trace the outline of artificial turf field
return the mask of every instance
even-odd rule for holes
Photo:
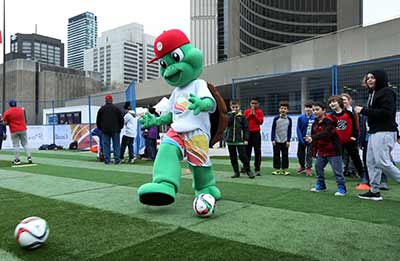
[[[37,166],[13,168],[10,163],[13,158],[12,151],[0,151],[0,260],[217,260],[399,260],[400,250],[400,185],[390,182],[390,190],[383,193],[384,202],[363,201],[355,197],[359,193],[354,188],[357,181],[347,180],[348,194],[344,197],[335,197],[336,186],[330,168],[327,167],[328,193],[312,193],[308,190],[315,184],[315,177],[297,176],[271,176],[271,159],[265,159],[262,164],[262,176],[252,180],[244,176],[238,179],[231,179],[232,172],[229,159],[225,157],[214,157],[213,162],[218,184],[223,196],[222,200],[218,201],[215,215],[207,219],[198,218],[192,210],[193,194],[190,175],[182,174],[181,188],[175,204],[165,207],[149,207],[138,203],[136,188],[151,180],[152,161],[137,161],[131,165],[105,165],[96,161],[94,154],[86,152],[52,151],[34,152],[32,157]],[[21,250],[16,244],[13,233],[18,222],[27,216],[38,216],[47,220],[50,228],[49,238],[42,248],[32,251]],[[291,160],[291,173],[295,172],[296,162]]]

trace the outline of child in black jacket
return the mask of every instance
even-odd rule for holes
[[[243,164],[245,171],[250,178],[254,178],[255,174],[250,170],[249,158],[247,157],[246,150],[246,146],[249,138],[248,123],[246,118],[240,110],[240,104],[238,100],[230,100],[230,106],[231,110],[228,114],[228,122],[227,127],[225,131],[225,140],[228,147],[231,162],[234,172],[232,178],[236,178],[240,177],[239,167],[237,158],[237,154],[239,154],[239,158]]]

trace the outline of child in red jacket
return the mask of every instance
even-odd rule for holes
[[[316,119],[312,127],[311,137],[305,137],[304,141],[313,143],[313,151],[316,158],[315,168],[317,175],[317,182],[315,187],[310,190],[312,192],[321,192],[326,191],[326,185],[324,175],[324,169],[329,161],[330,164],[335,176],[338,189],[334,196],[345,196],[347,192],[342,169],[342,158],[341,145],[337,134],[335,130],[336,128],[334,122],[325,115],[326,111],[326,106],[321,102],[315,102],[312,107],[314,115]]]

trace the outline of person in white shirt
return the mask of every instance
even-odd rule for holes
[[[122,131],[123,135],[122,138],[120,156],[121,162],[124,158],[124,154],[127,146],[128,148],[129,155],[127,163],[133,163],[134,161],[133,142],[137,135],[137,119],[130,111],[131,109],[130,102],[126,102],[124,106],[125,113],[124,118],[124,127]]]

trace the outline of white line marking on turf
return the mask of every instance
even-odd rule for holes
[[[37,166],[37,164],[23,164],[19,165],[13,165],[10,167],[26,167]]]

